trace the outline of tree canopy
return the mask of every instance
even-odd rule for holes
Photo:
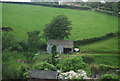
[[[68,20],[70,19],[66,18],[68,17],[64,15],[60,15],[54,18],[53,19],[51,22],[52,23],[46,24],[44,31],[44,36],[48,39],[60,39],[69,38],[70,32],[71,28],[72,30],[71,25],[71,21]]]

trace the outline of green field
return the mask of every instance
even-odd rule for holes
[[[26,40],[27,38],[27,31],[40,30],[42,35],[45,24],[47,24],[55,17],[62,14],[67,15],[67,16],[72,23],[72,28],[70,38],[66,40],[82,40],[86,38],[99,37],[105,35],[106,33],[113,32],[117,32],[118,30],[118,17],[109,15],[96,12],[88,10],[76,10],[70,9],[56,8],[46,7],[40,6],[28,5],[12,4],[4,3],[2,4],[3,10],[2,14],[3,14],[2,22],[3,26],[11,27],[15,30],[13,32],[17,40]],[[117,52],[118,50],[118,39],[117,37],[113,37],[113,38],[108,39],[86,45],[80,46],[79,48],[83,51],[88,51],[105,52]]]
[[[46,23],[47,25],[55,16],[63,14],[68,16],[69,20],[73,21],[72,22],[72,28],[71,35],[69,39],[72,40],[80,40],[86,38],[93,38],[91,37],[101,36],[109,32],[114,32],[118,31],[118,19],[117,17],[104,14],[96,12],[85,10],[77,10],[67,9],[55,8],[39,6],[28,5],[12,4],[8,4],[4,3],[3,6],[3,26],[8,26],[13,28],[14,29],[14,33],[16,37],[18,40],[25,39],[26,39],[26,32],[34,30],[40,30],[43,34],[43,30]]]
[[[105,52],[103,53],[107,52],[112,53],[117,53],[118,51],[118,37],[114,37],[106,40],[104,40],[90,44],[81,46],[79,47],[81,50],[82,51],[86,51],[93,52],[91,51],[100,52]]]

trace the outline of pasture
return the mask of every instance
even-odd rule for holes
[[[3,3],[2,5],[3,9],[2,15],[3,14],[2,18],[3,18],[2,22],[3,26],[12,27],[14,30],[14,34],[16,38],[17,39],[19,40],[26,39],[27,35],[26,33],[29,31],[36,30],[40,30],[42,35],[45,24],[51,23],[50,22],[55,16],[63,14],[67,16],[72,23],[72,28],[71,35],[69,39],[70,40],[81,40],[85,38],[90,38],[94,37],[101,36],[109,32],[114,32],[118,31],[118,18],[114,16],[112,16],[105,14],[100,13],[86,10],[77,10],[67,9],[55,8],[39,6],[28,5],[12,4]]]

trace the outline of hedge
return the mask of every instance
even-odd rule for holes
[[[111,15],[118,16],[118,13],[117,13],[110,11],[105,10],[95,9],[95,11],[107,14]]]
[[[118,31],[117,33],[114,33],[110,32],[100,37],[95,37],[81,40],[78,40],[74,41],[75,46],[88,44],[91,43],[102,40],[106,39],[117,36],[118,35]]]

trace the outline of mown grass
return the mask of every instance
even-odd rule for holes
[[[55,8],[39,6],[28,5],[12,4],[3,3],[2,7],[3,7],[3,26],[8,26],[13,28],[14,29],[14,33],[15,37],[19,40],[24,39],[26,39],[27,35],[26,33],[29,31],[36,30],[40,30],[42,34],[45,24],[48,24],[55,16],[63,14],[68,16],[69,20],[72,21],[72,28],[71,35],[69,39],[72,40],[80,40],[86,38],[90,38],[98,36],[101,36],[109,32],[114,32],[118,31],[118,18],[114,16],[112,16],[105,14],[100,13],[86,10],[77,10],[67,9]]]

